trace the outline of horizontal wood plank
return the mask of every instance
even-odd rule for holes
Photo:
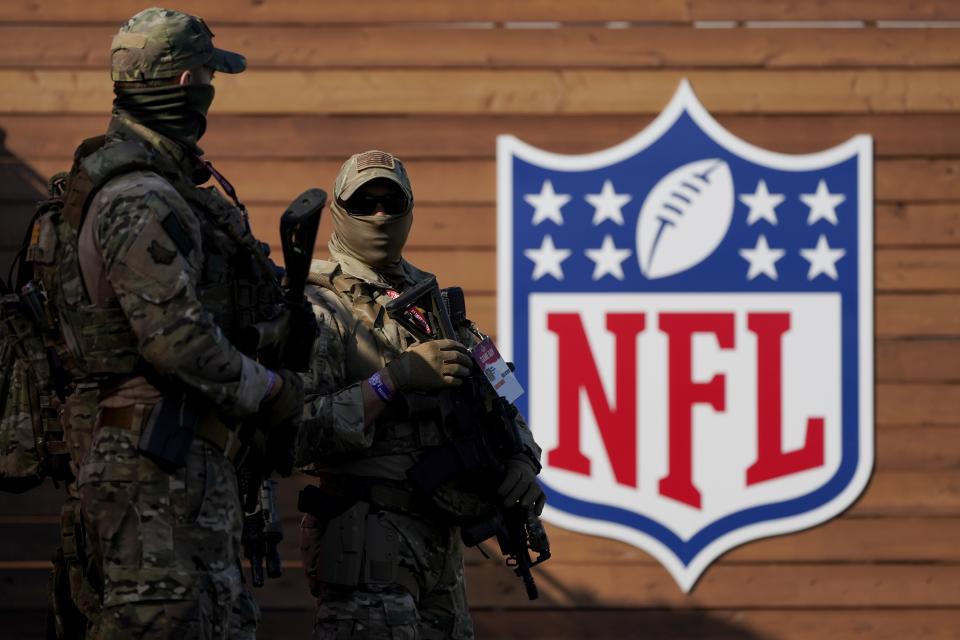
[[[306,188],[317,186],[329,189],[343,161],[324,160],[225,160],[216,162],[217,168],[235,184],[241,199],[248,202],[285,203]],[[418,203],[453,205],[494,204],[496,195],[496,169],[494,160],[412,160],[406,164]],[[907,202],[928,203],[960,200],[960,159],[928,160],[884,159],[876,162],[876,196],[878,204]],[[44,187],[46,177],[70,167],[70,158],[34,160],[30,158],[0,158],[0,183],[6,186],[0,197],[0,202],[33,202]],[[941,213],[949,225],[952,213]]]
[[[649,114],[598,116],[581,115],[497,116],[484,115],[440,116],[233,115],[219,113],[217,104],[211,112],[210,123],[201,144],[212,159],[325,159],[339,161],[362,149],[383,148],[406,160],[427,158],[494,159],[498,134],[512,134],[530,144],[558,153],[584,153],[608,148],[638,133],[653,120]],[[810,153],[833,147],[862,132],[874,136],[876,157],[927,157],[960,156],[960,114],[876,115],[811,114],[810,115],[720,115],[717,120],[734,134],[755,145],[784,153]],[[0,114],[0,152],[33,159],[69,159],[80,140],[104,132],[109,112],[91,115]]]
[[[719,562],[731,564],[771,563],[778,562],[801,563],[912,562],[917,563],[960,562],[960,547],[956,544],[960,531],[960,518],[880,518],[876,517],[854,518],[841,517],[808,530],[747,543],[724,555]],[[636,547],[611,539],[580,534],[547,524],[547,530],[553,553],[552,564],[616,564],[621,565],[656,564],[656,560]],[[60,542],[58,524],[53,522],[43,524],[21,523],[11,520],[0,529],[0,563],[46,562]],[[297,527],[299,513],[284,513],[284,539],[280,547],[281,558],[287,563],[300,560]],[[479,554],[471,550],[465,556],[469,565],[483,561]]]
[[[216,108],[221,113],[246,114],[397,114],[657,114],[663,109],[683,78],[687,78],[710,113],[951,113],[960,105],[960,70],[903,70],[745,71],[511,70],[371,70],[361,73],[345,70],[296,70],[250,71],[218,82]],[[0,69],[0,85],[7,88],[0,96],[0,113],[108,113],[112,99],[112,88],[103,71],[20,70]]]
[[[549,638],[553,640],[633,640],[641,636],[666,640],[762,640],[775,638],[779,640],[901,640],[905,638],[922,638],[926,640],[956,640],[957,616],[956,611],[898,608],[894,610],[872,609],[841,610],[829,609],[814,609],[706,611],[682,609],[586,611],[565,612],[546,609],[542,605],[527,609],[473,610],[472,615],[478,637],[506,640],[525,640],[529,638]],[[291,628],[302,628],[304,615],[291,612]],[[266,611],[264,619],[272,621],[280,617],[273,611]]]
[[[707,20],[948,20],[960,18],[960,9],[949,0],[840,0],[811,2],[806,0],[733,0],[651,0],[644,2],[625,0],[578,0],[559,3],[546,0],[490,0],[483,2],[452,3],[441,0],[416,0],[400,4],[386,0],[368,0],[362,3],[339,0],[305,3],[294,0],[269,0],[250,2],[184,0],[177,5],[180,9],[202,15],[215,29],[218,24],[239,23],[362,23],[513,21],[603,22],[609,21],[676,22]],[[143,8],[143,4],[132,0],[60,0],[7,0],[0,11],[0,20],[14,22],[46,22],[120,23]]]
[[[903,381],[908,382],[960,382],[960,337],[952,339],[916,340],[877,340],[876,345],[876,376],[878,381],[887,382]]]
[[[956,517],[960,510],[960,478],[954,468],[914,470],[881,469],[875,472],[870,484],[863,495],[847,514],[851,517]],[[63,490],[46,483],[28,493],[20,495],[4,495],[0,503],[0,516],[11,519],[5,523],[26,521],[33,522],[32,518],[40,516],[53,516],[57,513],[64,498]],[[311,481],[308,476],[298,474],[282,482],[279,494],[280,512],[286,514],[296,514],[297,491]],[[935,405],[929,408],[931,412],[938,410]],[[881,450],[880,457],[888,458]],[[921,394],[918,401],[926,400]],[[881,429],[889,427],[880,424]]]
[[[919,203],[907,205],[880,204],[875,211],[876,246],[883,248],[908,248],[912,249],[960,247],[960,203],[942,204]],[[414,223],[407,246],[411,248],[424,249],[432,248],[465,249],[496,248],[497,209],[493,204],[459,205],[438,205],[429,203],[416,205]],[[287,204],[282,202],[266,203],[255,202],[248,205],[251,223],[260,239],[271,244],[279,243],[278,217]],[[329,215],[322,219],[319,235],[321,246],[333,228]],[[734,215],[746,215],[746,205],[741,214],[739,206]],[[638,204],[629,216],[640,211]],[[0,204],[0,212],[6,209]]]
[[[887,337],[912,336],[956,336],[960,321],[960,295],[954,294],[888,294],[876,296],[875,310],[877,335]]]
[[[663,567],[651,565],[638,565],[625,571],[615,565],[568,565],[548,563],[534,570],[541,596],[537,606],[586,609],[670,607],[720,608],[741,607],[960,607],[960,565],[887,565],[853,564],[811,566],[807,565],[717,565],[708,569],[692,593],[683,594]],[[474,608],[508,607],[527,602],[520,580],[496,558],[470,567],[467,573],[468,600]],[[307,608],[314,605],[303,576],[289,572],[282,579],[270,581],[255,595],[263,607]],[[26,608],[42,601],[46,577],[44,568],[4,571],[8,597],[0,604],[0,608]]]
[[[960,286],[960,252],[955,249],[933,249],[924,251],[891,249],[876,251],[876,290],[892,291],[957,290]]]
[[[904,0],[731,0],[691,0],[688,5],[691,16],[698,20],[761,20],[780,21],[803,20],[903,20],[907,21],[930,20],[946,20],[960,17],[960,8],[946,0],[922,1]]]
[[[955,425],[960,423],[960,384],[898,384],[880,383],[876,385],[877,425],[889,424],[894,425],[911,425],[940,424]]]
[[[536,603],[531,608],[471,607],[471,613],[477,637],[505,640],[635,640],[639,633],[662,640],[759,640],[769,638],[781,640],[821,640],[825,638],[849,640],[902,640],[906,638],[922,638],[926,640],[956,640],[956,611],[926,608],[865,609],[785,609],[699,610],[682,608],[624,609],[572,611]],[[310,636],[314,613],[312,608],[281,608],[264,608],[256,636],[261,640],[282,640]],[[19,640],[44,640],[44,611],[37,609],[0,611],[0,626]]]
[[[572,27],[553,29],[434,28],[421,26],[347,27],[285,26],[232,26],[217,30],[217,45],[244,53],[250,69],[317,68],[321,69],[422,68],[746,68],[953,67],[958,63],[953,51],[956,36],[950,29],[705,29],[667,27],[618,29]],[[117,29],[113,26],[64,25],[32,26],[0,24],[0,41],[8,43],[0,52],[0,68],[109,68],[109,44]]]
[[[390,0],[368,0],[358,3],[347,0],[327,0],[307,3],[296,0],[270,0],[235,2],[224,0],[183,0],[177,4],[178,9],[201,16],[216,30],[218,24],[245,23],[341,24],[504,21],[544,21],[601,22],[611,20],[629,20],[671,22],[691,19],[686,0],[652,0],[638,4],[629,0],[604,0],[557,3],[549,0],[487,0],[483,2],[448,2],[444,0],[415,0],[398,4]],[[143,3],[135,0],[64,0],[60,2],[49,0],[12,0],[3,4],[0,10],[0,21],[23,22],[40,22],[121,23],[144,8]],[[944,0],[934,0],[938,5]]]

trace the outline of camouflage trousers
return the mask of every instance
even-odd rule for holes
[[[80,498],[95,554],[102,561],[103,597],[101,616],[88,637],[98,640],[121,638],[200,640],[254,638],[259,611],[251,596],[244,589],[239,559],[242,515],[233,465],[224,455],[198,439],[191,444],[185,466],[170,474],[138,452],[139,427],[149,415],[150,405],[136,405],[134,428],[100,425],[94,433],[92,445],[79,473]]]
[[[96,625],[100,614],[102,583],[99,573],[100,561],[94,554],[94,546],[90,539],[90,532],[84,521],[77,483],[73,481],[66,484],[67,498],[61,509],[60,524],[60,545],[53,559],[53,567],[48,584],[48,622],[47,638],[55,637],[59,640],[84,640],[89,627]],[[81,384],[77,390],[62,405],[61,420],[70,457],[70,468],[75,478],[79,475],[79,469],[90,448],[97,410],[98,386]]]
[[[318,606],[313,635],[314,640],[328,640],[352,638],[402,640],[473,639],[473,628],[466,599],[462,553],[459,529],[390,511],[371,511],[367,503],[360,502],[343,514],[328,521],[320,521],[307,514],[301,522],[301,553],[312,593],[317,597]]]
[[[79,498],[74,494],[75,487],[72,483],[68,488],[68,497],[61,509],[60,538],[61,543],[53,559],[53,567],[48,583],[48,627],[47,636],[63,640],[81,640],[85,638],[89,626],[96,623],[100,612],[100,583],[97,560],[89,553],[90,545],[82,518]]]

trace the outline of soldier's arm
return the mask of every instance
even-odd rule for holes
[[[534,439],[530,428],[521,414],[518,411],[515,420],[520,436],[529,455],[539,461],[541,457],[541,449]],[[484,335],[479,329],[475,323],[469,320],[469,328],[461,327],[458,331],[461,342],[469,349],[473,347],[480,342],[480,335]]]
[[[310,370],[305,376],[306,403],[296,445],[296,466],[305,467],[333,456],[370,447],[373,440],[373,430],[365,419],[366,410],[364,388],[368,383],[347,380],[345,346],[352,330],[345,318],[350,318],[350,311],[339,308],[340,301],[320,289],[310,287],[308,292],[319,327],[318,335],[314,345]]]
[[[96,245],[100,251],[107,279],[113,288],[137,338],[142,357],[159,372],[173,377],[206,395],[229,413],[240,416],[256,412],[270,385],[270,377],[266,369],[240,352],[227,340],[209,312],[202,307],[197,294],[197,286],[203,262],[203,250],[198,220],[187,204],[168,182],[152,172],[137,172],[120,177],[108,183],[95,197],[90,209]]]

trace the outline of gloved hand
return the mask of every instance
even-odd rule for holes
[[[304,407],[304,388],[302,378],[296,373],[286,369],[282,369],[277,372],[278,377],[282,380],[282,385],[276,395],[262,402],[260,410],[262,416],[261,428],[268,432],[279,424],[292,421],[298,423]]]
[[[540,515],[546,502],[546,497],[536,479],[537,470],[532,460],[526,454],[516,454],[505,462],[506,473],[497,493],[502,498],[504,507],[511,507],[517,504],[526,509],[533,508],[536,514]]]
[[[390,376],[397,389],[415,391],[432,391],[439,390],[447,386],[457,386],[462,384],[463,378],[469,375],[472,359],[465,346],[454,340],[442,339],[419,343],[410,347],[402,354],[387,365]]]

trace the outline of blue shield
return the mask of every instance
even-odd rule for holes
[[[787,155],[760,149],[732,135],[713,120],[684,81],[663,113],[641,133],[614,148],[583,155],[562,155],[539,150],[509,135],[498,139],[498,334],[500,350],[513,362],[526,393],[518,401],[544,451],[541,479],[549,498],[544,518],[560,527],[628,542],[656,556],[686,592],[714,559],[733,547],[758,538],[795,531],[822,523],[846,509],[865,488],[873,465],[873,317],[872,140],[860,135],[833,149],[806,155]]]

